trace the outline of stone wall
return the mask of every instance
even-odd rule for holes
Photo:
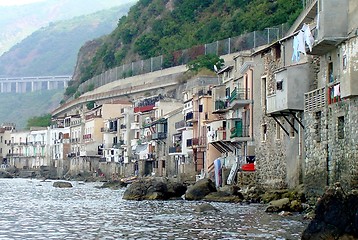
[[[255,67],[254,71],[257,75],[254,76],[254,118],[253,122],[254,128],[255,150],[257,175],[257,182],[261,184],[264,188],[275,188],[277,189],[298,186],[302,181],[302,164],[304,153],[300,147],[299,143],[303,141],[302,135],[295,133],[291,135],[287,135],[282,128],[277,129],[277,124],[273,117],[266,114],[266,107],[263,103],[262,96],[262,76],[266,76],[266,95],[274,94],[276,88],[275,71],[281,66],[281,60],[274,57],[277,55],[267,51],[263,57],[257,56],[255,60],[257,66],[259,66],[260,59],[263,63],[263,68]],[[289,124],[285,118],[281,116],[275,116],[290,134],[291,128]],[[295,119],[294,124],[296,129],[303,133],[302,129]],[[302,115],[298,113],[297,117],[302,119]],[[288,116],[287,119],[291,120],[292,116]],[[266,132],[264,134],[264,125]]]
[[[358,115],[358,97],[342,100],[341,102],[330,104],[326,109],[322,109],[320,116],[317,112],[305,114],[306,128],[306,148],[305,171],[305,185],[315,193],[322,194],[325,186],[330,185],[336,182],[341,182],[342,187],[348,190],[358,186],[358,181]]]

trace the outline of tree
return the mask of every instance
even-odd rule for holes
[[[46,127],[51,125],[51,114],[46,114],[39,116],[35,116],[27,120],[27,128],[29,129],[31,127]]]
[[[214,69],[214,65],[215,65],[217,69],[221,69],[221,68],[224,64],[224,60],[218,57],[217,55],[213,54],[209,54],[207,55],[202,55],[191,61],[187,64],[187,68],[191,71],[197,72],[201,69],[205,68],[211,70],[211,71],[215,71]]]
[[[86,106],[88,110],[90,110],[94,108],[95,104],[95,102],[94,101],[90,101],[88,102],[87,102]]]

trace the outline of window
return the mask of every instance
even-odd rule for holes
[[[276,60],[279,60],[281,57],[281,46],[280,45],[276,45],[274,49],[275,57]]]
[[[276,88],[277,90],[281,90],[282,92],[283,88],[283,80],[279,80],[281,81],[277,81],[276,84]]]
[[[199,112],[203,112],[203,105],[201,103],[199,106]]]
[[[281,128],[279,123],[277,122],[276,123],[276,140],[281,140]],[[278,121],[280,120],[276,120]]]
[[[328,65],[328,82],[330,83],[334,82],[333,68],[333,64],[331,61]]]
[[[343,55],[342,62],[343,66],[343,70],[346,70],[347,68],[347,56],[345,55]]]
[[[230,88],[226,88],[225,93],[226,98],[229,99],[230,97]]]
[[[265,113],[266,113],[267,100],[266,99],[267,95],[266,88],[267,88],[266,83],[266,77],[262,77],[261,86],[261,104],[263,108]]]
[[[261,129],[261,133],[262,139],[261,139],[264,143],[267,139],[267,124],[262,124]]]
[[[338,139],[344,139],[344,116],[340,116],[342,117],[338,117],[338,125],[337,127]]]

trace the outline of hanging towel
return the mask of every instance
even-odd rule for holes
[[[304,36],[305,42],[309,48],[311,53],[312,50],[312,47],[314,43],[314,39],[311,33],[310,27],[306,24],[304,24],[302,28],[303,33],[304,31]]]
[[[340,96],[340,84],[338,84],[334,86],[334,94],[333,92],[334,97]]]
[[[294,36],[293,45],[293,49],[292,62],[297,62],[301,59],[300,58],[298,50],[298,40],[297,36]]]
[[[298,40],[298,51],[304,54],[304,55],[306,54],[305,45],[305,35],[303,31],[301,30],[298,34],[297,36]]]

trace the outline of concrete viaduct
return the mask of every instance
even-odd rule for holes
[[[20,77],[4,78],[0,78],[0,93],[19,93],[32,92],[40,90],[64,89],[68,86],[68,81],[72,80],[72,76],[40,76],[38,77]]]

